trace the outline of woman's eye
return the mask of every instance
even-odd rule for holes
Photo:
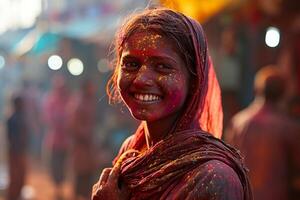
[[[167,72],[171,71],[173,69],[171,67],[165,64],[158,64],[157,63],[156,68],[158,71]]]
[[[159,69],[163,69],[167,67],[163,64],[158,64],[157,67]]]
[[[138,68],[139,66],[140,65],[136,62],[132,61],[127,61],[129,62],[125,62],[122,64],[122,68],[126,70],[134,70]]]

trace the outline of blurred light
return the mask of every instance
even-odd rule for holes
[[[62,58],[60,56],[56,55],[51,55],[53,56],[50,56],[48,60],[48,64],[49,68],[53,70],[57,70],[61,68],[63,63]]]
[[[166,7],[176,10],[202,22],[206,21],[211,17],[215,15],[222,10],[227,6],[232,5],[239,2],[236,0],[206,0],[208,1],[202,0],[188,0],[190,1],[182,0],[160,0],[161,4],[165,6]]]
[[[99,72],[104,73],[108,72],[112,69],[109,68],[109,63],[107,59],[100,59],[98,62],[97,67],[99,71]]]
[[[42,1],[40,0],[23,0],[19,1],[20,5],[19,12],[20,16],[19,21],[20,19],[20,26],[26,28],[24,27],[29,27],[33,26],[36,21],[37,15],[38,17],[42,10]]]
[[[5,58],[4,57],[0,55],[0,69],[2,69],[5,65]]]
[[[84,69],[84,68],[83,64],[81,60],[77,58],[73,58],[69,60],[67,64],[67,67],[69,71],[72,75],[77,76],[81,74],[82,74],[82,73]]]
[[[279,29],[278,29],[274,27],[269,27],[266,32],[265,41],[266,45],[270,47],[274,47],[278,46],[278,45],[280,41],[280,34]]]
[[[36,197],[36,193],[33,187],[28,185],[26,185],[22,188],[21,192],[21,196],[24,198],[22,199],[34,199]]]
[[[36,21],[42,10],[42,0],[20,0],[16,1],[8,0],[1,0],[0,3],[0,34],[6,31],[11,29],[26,28],[33,26]]]

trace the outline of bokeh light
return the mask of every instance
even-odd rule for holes
[[[0,55],[0,69],[4,68],[5,64],[5,58],[4,57]]]
[[[53,55],[49,57],[48,62],[48,67],[53,70],[57,70],[61,68],[63,63],[63,61],[61,57],[57,55]]]
[[[82,74],[83,70],[84,70],[84,66],[81,60],[77,58],[73,58],[69,60],[67,64],[67,67],[69,71],[72,75],[77,76],[81,74]]]
[[[8,30],[14,30],[20,28],[27,28],[32,27],[35,23],[39,15],[41,14],[42,10],[42,0],[20,0],[16,1],[8,0],[1,0],[0,3],[0,34],[3,33]]]
[[[280,32],[278,28],[273,27],[269,27],[266,32],[265,41],[266,45],[270,47],[274,47],[273,48],[278,46],[280,41]]]
[[[106,59],[100,59],[98,62],[97,67],[99,71],[99,72],[104,73],[109,72],[111,70],[109,66],[109,61]]]
[[[26,199],[34,199],[35,195],[36,197],[36,192],[34,188],[33,187],[29,185],[24,185],[21,191],[22,198],[23,196],[25,200]]]

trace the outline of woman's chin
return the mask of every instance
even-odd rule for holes
[[[133,118],[137,120],[151,122],[156,121],[157,119],[156,117],[149,115],[149,113],[141,111],[137,112],[134,112],[130,111]]]

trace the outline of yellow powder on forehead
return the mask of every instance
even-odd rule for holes
[[[135,48],[140,49],[138,50],[146,51],[147,48],[151,48],[154,49],[158,48],[157,45],[158,40],[161,38],[162,38],[162,36],[158,34],[149,34],[151,35],[146,35],[142,38],[137,41],[136,40]]]

